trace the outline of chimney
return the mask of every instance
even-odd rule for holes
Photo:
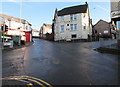
[[[86,5],[89,5],[87,4],[89,3],[85,2]]]

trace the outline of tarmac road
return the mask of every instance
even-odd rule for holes
[[[4,51],[3,53],[2,68],[3,73],[3,77],[14,76],[24,76],[22,75],[32,76],[43,80],[53,85],[115,85],[119,84],[119,77],[120,69],[119,71],[120,61],[119,56],[118,56],[107,54],[100,53],[93,50],[95,48],[99,46],[98,43],[99,42],[89,42],[69,43],[64,43],[45,41],[47,40],[34,39],[34,44],[31,46],[27,47],[23,47],[23,48],[10,51]]]

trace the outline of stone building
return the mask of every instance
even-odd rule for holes
[[[52,25],[50,24],[43,24],[40,29],[40,38],[45,39],[49,38],[50,36],[51,34],[52,36]],[[49,36],[49,37],[48,38],[48,36]]]
[[[91,37],[92,33],[92,26],[90,16],[89,9],[87,1],[84,5],[80,5],[69,7],[64,8],[61,10],[56,9],[54,16],[53,23],[54,41],[66,40],[67,41],[82,39],[83,39],[87,40],[90,35]]]

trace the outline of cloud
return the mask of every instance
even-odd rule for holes
[[[16,4],[17,0],[8,0],[11,2],[15,2]]]
[[[97,7],[105,11],[107,11],[109,10],[99,5],[96,5]]]

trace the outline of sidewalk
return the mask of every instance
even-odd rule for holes
[[[31,45],[35,42],[26,42],[25,45],[22,45],[11,48],[6,48],[2,50],[7,51],[17,49],[24,47],[32,46]]]
[[[114,45],[109,45],[105,47],[101,47],[96,49],[98,51],[102,53],[107,53],[115,55],[119,55],[120,57],[120,47],[117,46],[117,44],[112,44]]]
[[[17,87],[15,86],[20,87],[36,87],[34,86],[30,83],[30,82],[22,80],[12,79],[5,79],[7,80],[2,80],[2,87]]]

